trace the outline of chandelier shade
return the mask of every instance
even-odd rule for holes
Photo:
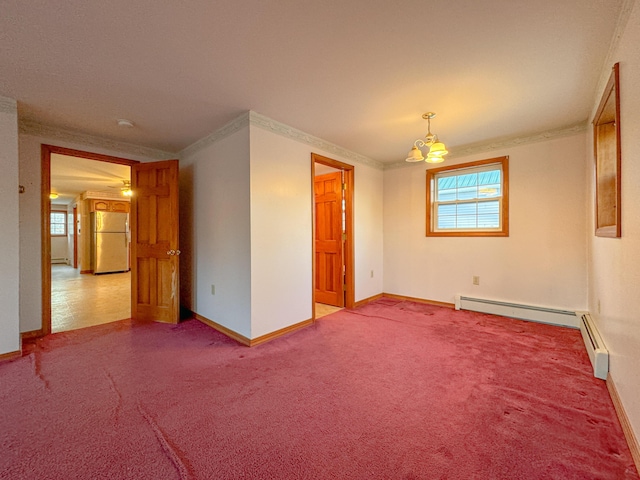
[[[430,120],[435,117],[436,114],[432,112],[426,112],[422,117],[428,121],[428,132],[424,140],[419,139],[414,142],[414,145],[405,160],[408,162],[418,162],[424,160],[429,163],[440,163],[444,161],[444,156],[449,153],[445,145],[439,141],[436,134],[431,133],[430,128]],[[428,147],[426,158],[421,149],[423,147]]]

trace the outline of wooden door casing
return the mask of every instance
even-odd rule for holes
[[[315,298],[317,302],[342,307],[344,306],[344,271],[342,213],[342,171],[314,177],[314,191],[316,219],[315,238],[316,271],[315,282]]]
[[[137,320],[147,320],[174,323],[179,322],[179,260],[178,229],[178,160],[170,160],[158,162],[138,164],[132,167],[132,188],[134,193],[131,205],[131,226],[132,317]]]

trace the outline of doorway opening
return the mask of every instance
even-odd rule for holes
[[[314,197],[313,206],[313,314],[315,319],[343,308],[353,308],[355,301],[353,238],[353,204],[354,166],[312,153],[312,176]]]
[[[124,201],[122,185],[130,184],[131,168],[137,161],[111,156],[47,145],[42,145],[41,167],[42,255],[42,328],[39,335],[85,327],[131,317],[131,276],[129,264],[128,202]],[[109,212],[123,228],[113,235],[100,233],[100,229],[96,227],[97,216],[103,217]],[[107,241],[112,239],[118,248],[115,252],[118,265],[97,268],[99,257],[104,257],[114,249],[107,248]],[[51,212],[60,212],[59,218],[65,217],[66,228],[59,227],[60,236],[52,235],[52,222],[56,221]],[[80,194],[78,184],[84,185],[84,194]],[[79,175],[71,174],[75,163]],[[57,169],[52,185],[52,168]],[[58,195],[56,199],[49,198],[52,191]]]

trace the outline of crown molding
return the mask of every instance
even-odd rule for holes
[[[17,101],[13,99],[5,97],[0,97],[0,113],[17,114]]]
[[[187,156],[192,155],[201,150],[217,142],[243,128],[249,125],[249,120],[250,112],[247,111],[214,132],[188,146],[179,152],[179,158],[183,158]]]
[[[358,163],[370,166],[379,170],[383,170],[383,164],[367,157],[334,144],[272,119],[253,111],[246,111],[235,119],[225,125],[211,134],[201,139],[182,150],[179,154],[180,158],[192,155],[201,150],[217,142],[243,128],[247,126],[255,126],[290,139],[303,143],[349,160]]]
[[[451,148],[451,152],[446,159],[468,156],[479,153],[515,147],[574,135],[586,131],[587,127],[586,121],[581,123],[565,128],[551,130],[528,136],[506,138],[501,140],[482,142]],[[423,163],[418,161],[414,163],[403,161],[398,161],[385,164],[385,170],[407,167]]]
[[[110,150],[125,154],[129,154],[141,156],[159,160],[176,159],[176,153],[173,153],[123,142],[102,138],[76,131],[43,124],[27,119],[19,119],[18,123],[20,134],[29,135],[78,144],[85,146]]]
[[[384,168],[383,163],[380,162],[309,134],[269,118],[251,110],[249,113],[250,124],[290,139],[298,141],[357,163],[365,165],[381,170]]]

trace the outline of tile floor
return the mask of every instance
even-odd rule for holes
[[[318,303],[315,304],[315,309],[316,319],[336,312],[342,310],[342,308],[324,304]]]
[[[129,318],[131,314],[130,285],[130,272],[97,275],[87,274],[79,274],[78,270],[66,265],[52,265],[52,288],[51,295],[52,317],[52,333],[81,328]]]
[[[66,265],[52,265],[52,290],[51,294],[52,314],[52,333],[77,329],[129,318],[131,314],[130,305],[130,272],[98,275],[84,274],[79,274],[78,270]],[[316,303],[316,319],[343,309],[339,307]]]

